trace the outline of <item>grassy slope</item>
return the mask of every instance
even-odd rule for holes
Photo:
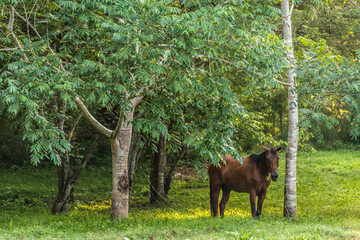
[[[51,205],[56,191],[56,171],[39,169],[0,170],[0,239],[122,239],[126,237],[130,239],[283,239],[360,239],[360,160],[356,151],[331,151],[312,154],[300,154],[298,158],[298,218],[294,221],[282,218],[284,173],[284,155],[281,156],[280,176],[278,182],[271,184],[263,208],[263,215],[260,221],[250,218],[249,195],[232,192],[225,213],[225,219],[210,218],[208,191],[208,183],[205,178],[189,180],[175,180],[169,195],[169,201],[171,205],[153,206],[146,204],[148,197],[147,181],[140,169],[129,218],[120,222],[109,220],[109,200],[111,196],[111,169],[93,169],[85,171],[75,189],[76,202],[70,215],[50,216]]]

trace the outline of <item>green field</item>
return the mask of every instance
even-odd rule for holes
[[[360,239],[360,159],[356,150],[344,150],[340,151],[323,151],[312,154],[299,153],[297,167],[298,217],[294,220],[282,218],[284,174],[285,166],[283,153],[280,160],[279,181],[270,185],[263,207],[263,214],[260,220],[254,220],[250,215],[249,195],[232,192],[225,213],[224,219],[210,217],[208,193],[208,182],[206,176],[195,176],[184,171],[174,182],[169,194],[169,205],[165,204],[156,206],[148,204],[149,195],[147,179],[139,168],[129,219],[121,221],[109,221],[109,210],[111,191],[111,169],[103,168],[97,169],[93,167],[84,171],[75,188],[75,202],[72,206],[72,211],[67,215],[51,216],[51,205],[56,193],[56,169],[25,168],[0,171],[0,239],[122,239],[126,238],[131,239]]]

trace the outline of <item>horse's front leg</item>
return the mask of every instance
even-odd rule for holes
[[[260,192],[259,191],[258,197],[257,212],[257,216],[260,217],[261,215],[262,209],[262,205],[266,196],[267,190],[267,189],[269,186],[271,182],[270,178],[269,181],[268,179]]]
[[[257,216],[255,202],[256,204],[256,193],[255,189],[251,189],[249,192],[250,197],[250,201],[252,216],[255,217]]]
[[[266,194],[267,191],[265,190],[263,191],[262,191],[258,194],[258,198],[257,209],[256,216],[259,217],[261,216],[262,206],[263,202],[265,198]]]

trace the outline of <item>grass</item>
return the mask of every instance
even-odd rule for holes
[[[109,211],[111,192],[111,168],[86,169],[75,187],[75,202],[70,213],[54,216],[49,213],[56,193],[56,169],[25,169],[0,170],[0,239],[125,239],[212,239],[360,239],[360,160],[356,150],[344,150],[342,151],[324,151],[313,154],[299,153],[297,164],[298,217],[294,220],[282,218],[284,179],[284,154],[282,154],[278,182],[271,184],[264,204],[261,220],[253,220],[250,215],[249,195],[232,192],[225,213],[224,219],[210,217],[207,177],[175,179],[169,194],[169,205],[148,205],[149,191],[147,181],[142,172],[138,174],[130,210],[129,218],[121,221],[109,221]]]

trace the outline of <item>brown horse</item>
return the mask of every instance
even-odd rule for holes
[[[208,171],[210,182],[210,207],[212,216],[216,217],[218,213],[218,201],[220,189],[224,192],[220,204],[220,216],[224,218],[224,212],[225,206],[229,198],[231,191],[249,193],[250,197],[251,211],[253,217],[260,217],[261,215],[262,205],[266,195],[267,189],[271,181],[272,180],[266,178],[271,174],[271,179],[276,182],[278,177],[279,155],[278,153],[282,147],[276,148],[272,147],[270,148],[262,147],[265,151],[260,154],[252,154],[248,157],[243,159],[243,164],[229,155],[222,156],[226,163],[226,164],[220,162],[218,167],[211,165],[209,166]],[[258,196],[257,211],[255,207],[256,196]]]

